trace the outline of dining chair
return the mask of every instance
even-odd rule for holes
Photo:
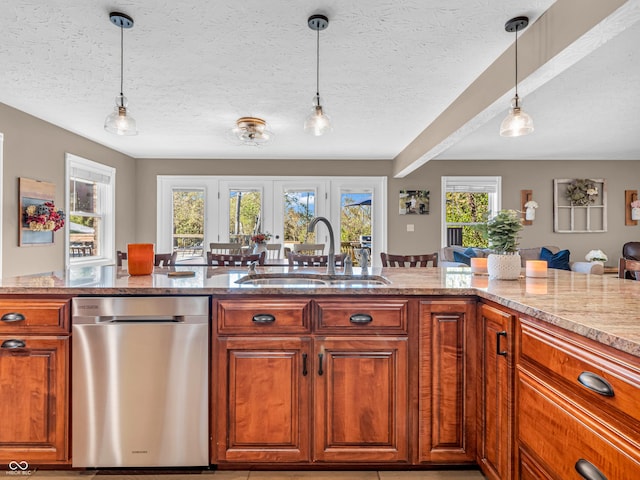
[[[209,244],[211,253],[222,254],[233,254],[237,255],[242,253],[242,245],[238,243],[214,243]]]
[[[294,252],[291,252],[288,257],[288,262],[290,267],[297,266],[305,266],[309,267],[320,266],[327,266],[328,262],[328,255],[310,255],[298,254]],[[336,266],[344,266],[344,261],[346,257],[345,253],[335,254],[335,262]]]
[[[430,261],[433,267],[437,267],[438,259],[438,253],[414,255],[398,255],[381,252],[382,267],[428,267]]]
[[[272,259],[280,259],[282,247],[282,243],[275,243],[271,244],[267,243],[266,248],[267,258]]]
[[[262,252],[258,254],[222,254],[207,252],[207,264],[210,266],[248,266],[251,262],[256,262],[260,265],[264,265],[265,255],[266,252]]]
[[[628,259],[621,257],[619,261],[618,277],[622,279],[630,277],[625,274],[629,273],[632,279],[640,280],[640,260],[634,260]]]
[[[154,254],[154,266],[171,266],[175,265],[177,257],[177,251],[172,253],[160,254]]]
[[[122,267],[123,265],[123,261],[126,260],[127,260],[127,252],[119,251],[119,249],[116,253],[116,264],[118,267]]]
[[[296,253],[306,255],[323,255],[324,251],[325,243],[316,244],[302,243],[300,244],[293,244],[293,252]]]

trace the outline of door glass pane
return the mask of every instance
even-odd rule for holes
[[[307,232],[307,228],[311,220],[315,217],[316,207],[315,203],[316,195],[315,190],[286,190],[284,193],[284,242],[286,247],[292,248],[292,245],[298,243],[315,243],[315,232]]]
[[[261,217],[262,205],[262,196],[260,191],[256,190],[231,190],[229,194],[229,241],[235,243],[239,243],[246,246],[250,245],[250,238],[254,232],[262,232],[262,221]]]
[[[373,239],[372,234],[372,194],[369,192],[362,192],[350,191],[341,193],[340,243],[342,252],[350,255],[355,266],[359,264],[360,255],[363,249],[367,250],[370,256]]]
[[[172,242],[173,250],[178,252],[177,259],[179,260],[203,255],[204,231],[205,226],[204,211],[205,199],[204,190],[200,189],[191,190],[175,189],[173,191],[172,205],[173,217],[172,221],[173,227],[173,238]],[[171,253],[169,252],[157,252],[160,253]]]

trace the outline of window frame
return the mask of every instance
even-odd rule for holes
[[[65,234],[65,268],[76,266],[95,266],[115,264],[115,207],[116,169],[112,167],[69,153],[65,153],[65,195],[66,211]],[[70,188],[71,174],[73,168],[81,169],[100,176],[108,177],[108,183],[97,182],[99,199],[98,203],[99,213],[102,217],[102,225],[100,242],[103,247],[101,255],[89,257],[70,257],[70,230],[69,219],[72,213]]]

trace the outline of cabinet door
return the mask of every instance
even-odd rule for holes
[[[0,463],[6,463],[11,461],[26,462],[32,467],[42,463],[47,464],[66,463],[70,457],[67,438],[68,430],[68,394],[69,388],[68,375],[69,341],[68,337],[16,337],[0,336],[0,416],[2,424],[0,431]]]
[[[512,478],[513,466],[513,357],[513,328],[515,319],[513,315],[490,305],[482,304],[479,308],[479,317],[482,333],[479,361],[481,368],[481,395],[478,414],[480,421],[479,463],[486,476],[491,479],[505,479]]]
[[[475,435],[476,417],[476,362],[474,325],[474,303],[462,300],[421,301],[420,308],[420,322],[419,439],[418,462],[474,462],[476,458],[476,439]]]
[[[314,344],[314,460],[329,462],[408,462],[408,404],[407,387],[408,379],[407,338],[382,337],[369,339],[338,337],[318,337]]]
[[[308,461],[310,457],[309,411],[311,366],[309,357],[310,347],[310,338],[219,338],[218,345],[217,363],[212,370],[218,371],[217,412],[214,408],[214,420],[217,442],[211,451],[217,451],[217,462],[297,462]]]

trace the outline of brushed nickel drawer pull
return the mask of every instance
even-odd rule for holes
[[[578,382],[588,389],[593,391],[603,396],[610,397],[614,397],[614,390],[610,383],[600,376],[596,374],[591,372],[586,371],[581,373],[578,377]]]
[[[10,340],[5,340],[0,347],[1,348],[8,349],[12,349],[25,348],[26,345],[24,341],[16,339],[8,339]]]
[[[260,323],[264,324],[269,323],[273,323],[276,321],[276,317],[274,315],[270,314],[257,314],[253,316],[252,321],[255,323]]]
[[[16,322],[23,321],[27,318],[21,313],[15,312],[11,312],[4,314],[0,319],[1,321],[6,322]]]
[[[373,321],[373,317],[368,314],[358,313],[350,316],[350,322],[356,324],[367,324],[372,322]]]
[[[600,470],[587,460],[583,459],[579,459],[575,465],[575,470],[586,480],[607,480],[607,477],[600,472]]]

